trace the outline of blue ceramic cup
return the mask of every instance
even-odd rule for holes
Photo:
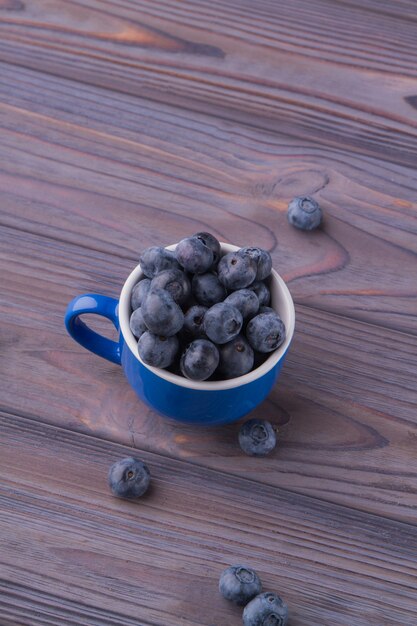
[[[289,290],[280,276],[273,269],[269,281],[271,296],[271,306],[278,311],[286,326],[286,340],[264,363],[250,373],[234,379],[219,381],[192,381],[162,369],[152,367],[142,362],[137,352],[137,342],[129,327],[131,293],[134,285],[144,276],[139,264],[130,274],[123,287],[119,300],[106,296],[91,294],[79,295],[69,303],[65,317],[65,324],[70,336],[84,347],[98,355],[122,366],[126,377],[140,399],[163,416],[183,422],[210,425],[229,423],[240,419],[251,411],[266,398],[276,381],[281,369],[294,332],[295,315],[294,306]],[[81,315],[94,313],[109,318],[119,332],[119,342],[110,340],[93,331],[82,321]],[[223,242],[221,246],[223,254],[239,248]],[[176,249],[173,244],[169,249]]]

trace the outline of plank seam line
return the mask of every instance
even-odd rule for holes
[[[64,76],[57,71],[49,69],[40,69],[24,63],[6,61],[0,58],[0,63],[14,67],[19,67],[39,74],[52,76],[66,82],[78,83],[110,92],[122,94],[126,95],[132,98],[143,100],[147,102],[161,104],[185,111],[190,111],[196,114],[226,122],[253,129],[266,131],[274,135],[278,134],[283,137],[288,137],[292,139],[300,139],[300,133],[286,131],[281,128],[277,131],[272,128],[269,124],[255,123],[251,123],[247,120],[243,121],[237,120],[230,114],[230,106],[226,106],[222,115],[200,110],[196,107],[168,103],[158,98],[147,95],[137,95],[125,89],[106,86],[94,83],[81,78],[75,78]],[[397,164],[397,161],[393,160],[384,153],[379,153],[379,159],[384,162]],[[340,138],[334,135],[334,131],[330,131],[330,136],[334,138],[329,140],[330,145],[340,145]],[[351,144],[348,149],[355,154],[363,154],[360,149]],[[318,142],[317,135],[309,135],[308,140]],[[303,131],[299,124],[292,121],[291,123],[294,128]],[[252,115],[252,119],[260,119],[259,116]],[[410,135],[404,131],[404,135],[408,137]],[[408,163],[405,167],[411,167]],[[402,153],[405,151],[397,149]],[[270,120],[267,116],[266,121]]]
[[[14,417],[27,422],[34,422],[59,432],[65,432],[74,435],[87,438],[94,441],[110,443],[115,446],[137,450],[162,459],[168,459],[185,466],[190,465],[217,475],[224,478],[225,477],[251,484],[261,488],[265,487],[270,490],[273,489],[284,494],[298,497],[313,502],[329,505],[337,509],[368,518],[372,518],[385,520],[396,525],[403,526],[407,528],[416,528],[415,524],[405,521],[348,506],[345,504],[336,503],[321,497],[317,497],[290,490],[283,487],[278,487],[269,483],[259,482],[253,479],[229,472],[218,470],[204,465],[188,459],[180,459],[174,456],[168,454],[149,450],[142,450],[136,447],[114,441],[106,437],[78,431],[77,429],[65,428],[43,421],[40,422],[35,416],[23,415],[9,408],[0,405],[0,410],[6,418],[8,416]]]

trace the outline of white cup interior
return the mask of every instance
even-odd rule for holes
[[[286,338],[283,344],[276,350],[257,368],[241,377],[218,381],[192,381],[162,369],[149,366],[140,359],[137,348],[137,341],[130,329],[129,322],[131,311],[130,301],[132,288],[144,276],[138,264],[127,279],[121,292],[119,306],[119,316],[120,328],[126,343],[137,359],[149,370],[161,378],[182,387],[199,390],[221,390],[234,388],[251,382],[261,377],[274,367],[284,355],[293,336],[295,323],[295,312],[292,297],[284,281],[274,269],[271,274],[269,286],[271,293],[271,306],[278,312],[286,327]],[[236,250],[240,247],[221,242],[222,255]],[[176,244],[166,247],[171,250],[175,250]]]

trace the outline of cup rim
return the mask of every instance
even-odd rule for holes
[[[272,280],[276,282],[284,299],[288,321],[286,325],[286,338],[282,345],[276,350],[258,367],[245,375],[231,379],[216,381],[193,381],[163,369],[150,366],[142,361],[137,351],[137,340],[130,329],[129,321],[131,309],[130,302],[131,292],[134,286],[143,276],[139,263],[129,275],[122,288],[119,301],[119,320],[120,330],[127,345],[135,358],[147,369],[158,377],[178,386],[201,391],[216,391],[236,388],[253,382],[261,378],[277,365],[284,356],[291,342],[294,333],[295,321],[295,307],[289,289],[279,274],[273,268],[271,272]],[[226,253],[239,250],[240,247],[220,241],[222,253]],[[169,250],[175,250],[177,243],[165,247]]]

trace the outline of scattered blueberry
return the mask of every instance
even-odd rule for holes
[[[113,494],[119,497],[133,499],[141,497],[148,489],[150,482],[150,473],[148,467],[141,461],[132,457],[128,457],[113,464],[110,468],[108,475],[108,483]]]
[[[150,288],[151,280],[147,278],[141,280],[133,287],[131,295],[131,305],[132,311],[140,307]]]
[[[259,300],[256,294],[253,290],[247,289],[241,289],[233,292],[223,301],[234,306],[240,311],[244,320],[250,319],[258,313],[259,305]]]
[[[192,292],[194,297],[198,303],[207,307],[210,307],[217,303],[222,301],[226,298],[227,294],[226,288],[221,283],[216,275],[212,273],[207,273],[203,274],[194,274],[192,281]]]
[[[206,336],[203,324],[204,316],[208,309],[209,308],[201,305],[194,305],[185,312],[184,318],[184,324],[183,328],[186,334],[193,338],[201,338]]]
[[[187,271],[196,274],[204,273],[208,271],[213,264],[213,251],[201,238],[195,236],[184,239],[178,243],[175,251],[176,257],[181,266]]]
[[[130,317],[130,329],[137,339],[148,329],[144,321],[142,311],[140,307],[133,311]]]
[[[166,269],[181,269],[178,263],[174,252],[158,246],[153,246],[146,249],[141,255],[139,260],[141,268],[146,277],[152,278],[160,272]]]
[[[242,327],[243,319],[239,310],[235,307],[225,302],[221,302],[214,305],[205,313],[203,325],[206,334],[214,343],[221,344],[226,343],[238,335]]]
[[[208,247],[212,250],[213,254],[213,258],[212,269],[216,267],[218,262],[220,258],[221,249],[219,241],[211,234],[206,232],[200,232],[193,235],[198,238]]]
[[[191,286],[190,281],[184,272],[178,269],[169,269],[159,272],[152,280],[151,285],[151,289],[158,288],[165,289],[180,306],[185,304],[188,300],[191,293]]]
[[[303,230],[310,231],[316,228],[320,225],[322,218],[322,211],[316,200],[308,196],[295,197],[289,204],[287,215],[289,223],[299,229]]]
[[[180,307],[165,289],[156,288],[149,291],[141,307],[144,321],[149,330],[153,333],[158,335],[169,336],[175,335],[183,326],[184,319],[184,315]]]
[[[265,306],[269,305],[270,299],[270,292],[268,288],[264,282],[260,281],[256,281],[247,288],[251,290],[257,295],[259,302],[259,306]]]
[[[252,568],[242,565],[236,565],[226,568],[222,573],[219,582],[219,590],[223,597],[231,601],[240,606],[244,606],[252,599],[262,591],[262,584],[257,574]]]
[[[138,343],[138,352],[140,357],[143,362],[153,367],[166,368],[173,364],[174,360],[179,348],[179,343],[178,339],[175,335],[167,337],[156,335],[147,331],[140,336]]]
[[[217,270],[219,279],[226,288],[233,290],[245,288],[255,280],[257,272],[257,265],[253,258],[247,254],[242,254],[240,250],[228,253],[220,259]]]
[[[276,434],[270,422],[254,418],[244,423],[240,428],[238,438],[241,449],[248,455],[260,457],[268,455],[276,446]]]
[[[263,249],[256,247],[245,247],[240,249],[241,254],[248,254],[255,262],[257,266],[257,272],[255,280],[260,281],[266,279],[270,275],[272,268],[272,260],[271,256],[269,252]]]
[[[288,608],[285,602],[275,593],[267,592],[258,595],[247,604],[243,612],[243,626],[286,626],[288,622]]]
[[[246,328],[246,337],[253,349],[264,353],[271,352],[278,348],[284,341],[286,336],[285,325],[277,313],[260,313],[250,320]]]
[[[219,372],[223,379],[229,379],[241,376],[252,370],[254,363],[254,352],[248,342],[243,335],[239,335],[231,341],[219,346],[220,361],[219,362]]]
[[[219,353],[217,347],[210,341],[206,339],[196,339],[188,345],[185,351],[182,355],[180,365],[181,371],[186,378],[193,380],[205,380],[211,376],[215,371],[219,362]]]

